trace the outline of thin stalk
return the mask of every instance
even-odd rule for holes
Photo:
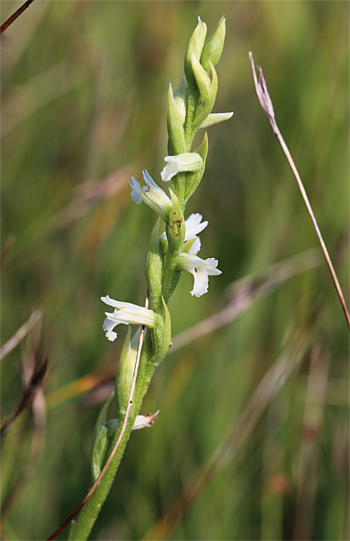
[[[28,0],[2,24],[0,28],[0,35],[21,15],[34,1],[35,0]]]
[[[307,209],[313,223],[317,235],[334,284],[349,328],[350,330],[350,315],[335,271],[326,246],[320,231],[310,203],[299,174],[288,148],[276,123],[273,105],[268,92],[266,82],[261,67],[258,65],[259,75],[259,81],[257,78],[252,52],[249,53],[255,87],[260,103],[279,142],[284,152],[290,166],[296,179]]]

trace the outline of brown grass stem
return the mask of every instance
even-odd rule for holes
[[[16,332],[0,349],[0,361],[15,348],[18,344],[27,334],[40,319],[42,316],[42,310],[38,309],[32,313],[30,317]]]
[[[273,104],[268,92],[266,82],[261,67],[257,65],[259,73],[259,79],[257,78],[253,55],[250,51],[249,55],[255,87],[260,104],[266,115],[273,131],[276,135],[296,179],[304,201],[313,224],[329,269],[334,284],[346,318],[347,324],[350,330],[350,317],[339,282],[332,263],[325,243],[322,236],[306,192],[295,164],[289,150],[277,125],[274,112]]]
[[[0,28],[0,35],[21,15],[34,1],[35,0],[28,0],[2,24]]]

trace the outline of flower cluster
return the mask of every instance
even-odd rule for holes
[[[145,325],[156,332],[156,317],[162,315],[163,305],[167,304],[183,270],[193,274],[194,284],[190,294],[199,297],[208,291],[209,276],[219,275],[218,262],[215,258],[202,259],[198,256],[201,246],[199,235],[208,224],[199,213],[190,215],[186,220],[183,215],[187,201],[197,187],[203,175],[208,148],[207,134],[195,152],[190,150],[197,131],[231,118],[233,113],[212,113],[217,91],[217,76],[215,67],[221,56],[225,35],[225,18],[221,19],[211,37],[206,40],[206,25],[198,17],[198,24],[190,40],[185,59],[185,69],[175,93],[170,84],[167,102],[167,122],[169,138],[168,149],[169,155],[164,158],[166,165],[160,173],[162,181],[170,183],[169,195],[154,181],[146,169],[143,173],[144,183],[143,187],[133,176],[129,182],[132,200],[137,204],[143,202],[158,214],[165,226],[165,231],[159,236],[157,224],[155,235],[152,232],[151,245],[146,266],[146,274],[150,298],[150,309],[127,303],[115,301],[108,296],[102,297],[102,301],[115,308],[113,313],[107,313],[103,327],[108,339],[114,341],[117,335],[113,330],[119,323]]]
[[[178,271],[186,271],[192,274],[194,278],[194,286],[190,294],[199,297],[208,291],[209,276],[222,274],[218,267],[218,262],[215,258],[202,259],[197,256],[201,246],[201,242],[198,236],[208,225],[208,221],[202,221],[202,216],[198,213],[189,215],[185,222],[185,237],[177,267]],[[132,304],[113,300],[108,295],[100,299],[105,303],[115,308],[114,313],[107,313],[103,328],[109,341],[114,341],[118,335],[113,330],[115,326],[121,323],[128,324],[145,325],[150,328],[154,327],[155,314],[149,309]],[[166,223],[172,207],[172,201],[160,187],[156,184],[147,171],[143,171],[143,175],[146,185],[142,187],[133,176],[130,185],[132,189],[131,197],[137,205],[143,201],[151,208],[157,212]],[[180,171],[185,171],[184,167],[188,167],[187,157],[184,165],[180,164],[182,159],[178,157],[177,166]],[[159,238],[166,240],[165,231]],[[174,157],[166,157],[167,162]]]

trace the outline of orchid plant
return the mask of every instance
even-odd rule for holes
[[[146,393],[155,369],[166,356],[171,343],[171,319],[167,306],[183,271],[190,272],[194,278],[194,284],[191,294],[199,297],[208,291],[209,276],[219,275],[218,262],[215,258],[202,259],[198,256],[201,246],[199,235],[208,224],[198,212],[185,219],[186,204],[198,186],[204,173],[208,149],[208,139],[205,133],[200,146],[192,152],[192,144],[197,131],[230,118],[233,113],[212,114],[218,87],[218,80],[215,68],[222,53],[225,36],[225,19],[223,16],[210,38],[206,40],[207,26],[200,19],[190,39],[185,58],[184,71],[175,93],[170,84],[167,99],[168,157],[164,157],[166,164],[160,175],[164,183],[169,182],[169,194],[155,182],[147,171],[143,171],[144,183],[143,187],[133,176],[130,182],[132,200],[137,204],[145,203],[159,216],[151,234],[145,270],[148,290],[148,308],[111,299],[108,295],[100,299],[115,310],[106,313],[103,329],[108,340],[113,341],[118,337],[114,327],[120,324],[128,325],[128,332],[122,349],[115,391],[115,396],[118,408],[118,419],[102,423],[109,401],[103,409],[94,442],[92,456],[92,471],[94,480],[96,480],[121,435],[123,421],[128,420],[118,448],[104,476],[96,489],[81,511],[77,521],[72,523],[70,540],[87,539],[110,489],[132,430],[148,425],[147,420],[139,415],[143,398]],[[132,403],[128,419],[127,414],[135,364],[139,353],[139,365]],[[146,327],[141,354],[139,349],[141,330]],[[136,332],[131,338],[131,325],[139,326]],[[160,233],[160,223],[164,225],[165,231]]]

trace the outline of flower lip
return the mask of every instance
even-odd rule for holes
[[[144,307],[141,307],[133,304],[112,299],[108,296],[100,298],[107,305],[114,307],[114,313],[105,312],[106,317],[103,326],[106,336],[110,341],[114,341],[117,337],[117,333],[112,330],[119,324],[124,324],[145,325],[151,328],[153,328],[155,324],[156,316],[154,312]]]
[[[168,156],[163,159],[168,163],[164,168],[161,173],[161,177],[163,181],[168,181],[179,172],[187,172],[196,171],[200,169],[203,163],[202,157],[198,153],[192,152],[194,153],[183,153],[173,156]]]
[[[208,291],[209,276],[220,275],[222,271],[217,268],[218,262],[215,258],[209,258],[204,260],[195,255],[184,253],[180,255],[178,270],[185,270],[191,273],[194,278],[194,286],[190,294],[199,297]]]

